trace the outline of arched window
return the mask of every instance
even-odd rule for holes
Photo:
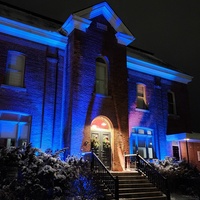
[[[108,95],[108,67],[105,61],[102,57],[98,57],[96,60],[96,81],[95,90],[96,94]]]
[[[96,130],[111,131],[110,123],[106,118],[102,116],[99,116],[97,117],[92,121],[91,126],[91,130],[95,130],[96,132]]]

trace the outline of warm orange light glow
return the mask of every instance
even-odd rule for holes
[[[104,126],[108,125],[104,122],[100,125]]]
[[[110,129],[108,122],[104,119],[106,118],[100,117],[98,117],[94,119],[91,124],[91,128],[98,129]]]

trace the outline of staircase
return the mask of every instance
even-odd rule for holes
[[[114,176],[118,176],[119,180],[119,199],[122,200],[126,200],[124,199],[131,200],[165,200],[167,199],[165,195],[155,187],[151,184],[147,178],[136,171],[132,172],[112,172],[111,174]],[[108,199],[110,199],[109,196]]]

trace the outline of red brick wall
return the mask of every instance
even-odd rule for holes
[[[174,92],[175,96],[176,104],[177,115],[175,116],[169,116],[168,119],[168,128],[167,133],[174,133],[191,132],[191,128],[190,113],[189,104],[188,89],[186,84],[176,83],[177,82],[172,82],[172,84],[170,88],[171,91]]]
[[[70,132],[71,136],[71,152],[73,153],[81,150],[86,151],[90,150],[90,124],[95,117],[102,115],[111,120],[113,126],[112,139],[114,140],[112,148],[112,159],[113,161],[112,170],[122,170],[123,161],[120,159],[124,152],[128,152],[128,122],[127,115],[128,117],[127,104],[128,100],[127,89],[127,79],[126,56],[126,47],[117,43],[114,30],[108,22],[102,17],[96,17],[86,32],[75,30],[70,37],[69,42],[70,42],[68,54],[73,58],[69,64],[72,75],[70,78],[71,92],[72,96],[70,97],[71,101],[70,103],[71,111],[71,128]],[[109,63],[108,66],[108,90],[109,94],[108,97],[101,97],[95,94],[95,66],[96,58],[100,55],[107,57]],[[95,27],[97,21],[107,25],[107,31],[101,30]],[[89,141],[88,145],[83,145]]]
[[[62,93],[63,60],[62,57],[61,52],[54,48],[47,48],[47,46],[17,38],[1,34],[0,39],[0,71],[1,77],[5,77],[7,54],[9,50],[14,50],[25,54],[26,60],[24,78],[24,84],[25,90],[19,90],[12,87],[0,87],[0,110],[5,110],[13,112],[19,112],[31,115],[32,117],[30,142],[31,142],[33,146],[42,148],[44,151],[48,148],[56,149],[61,148],[61,143],[60,139],[62,134],[60,128]],[[4,84],[4,78],[0,79],[0,84]],[[53,142],[56,137],[58,139]],[[58,76],[60,81],[58,83]]]
[[[197,152],[198,151],[200,151],[200,143],[194,142],[192,142],[188,141],[187,144],[188,142],[188,147],[189,159],[189,163],[193,165],[194,166],[196,166],[200,171],[200,161],[198,161]],[[188,157],[187,153],[186,142],[184,141],[185,142],[180,142],[181,154],[182,159],[186,159],[184,160],[188,161]]]

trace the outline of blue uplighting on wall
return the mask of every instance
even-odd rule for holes
[[[75,28],[82,31],[86,32],[87,29],[90,25],[92,21],[88,20],[84,18],[82,18],[78,16],[74,15],[70,15],[70,16],[63,25],[62,28],[62,29],[66,31],[67,35],[69,35]]]
[[[69,34],[76,28],[80,30],[85,31],[89,26],[91,22],[90,19],[94,18],[98,16],[103,15],[106,19],[116,31],[116,36],[118,43],[122,44],[126,46],[135,40],[134,36],[132,34],[126,27],[122,22],[121,20],[114,12],[106,2],[102,2],[104,3],[100,3],[82,11],[75,13],[69,17],[62,27]]]

